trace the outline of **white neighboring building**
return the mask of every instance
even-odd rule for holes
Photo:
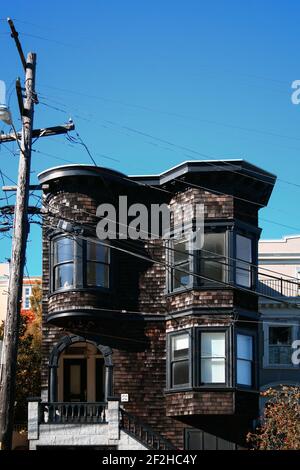
[[[295,235],[276,240],[260,240],[259,245],[259,288],[262,293],[280,300],[281,302],[260,297],[260,307],[262,326],[260,330],[260,345],[262,353],[260,357],[260,390],[267,390],[270,386],[274,388],[282,384],[300,385],[300,366],[292,364],[291,357],[294,350],[292,346],[293,341],[300,338],[300,235]],[[271,271],[265,271],[261,268],[265,268]]]

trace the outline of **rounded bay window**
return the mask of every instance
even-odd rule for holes
[[[110,248],[103,245],[98,239],[84,239],[80,236],[58,235],[51,239],[51,262],[52,266],[51,273],[51,292],[79,289],[97,288],[106,290],[110,288]]]

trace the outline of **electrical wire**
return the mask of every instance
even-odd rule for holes
[[[130,251],[126,250],[113,246],[110,244],[106,244],[101,241],[100,240],[96,241],[95,239],[88,237],[79,236],[79,238],[84,239],[88,241],[106,246],[109,248],[118,249],[133,256],[137,256],[136,253],[128,252]],[[226,325],[230,326],[231,324],[243,322],[246,323],[254,323],[258,324],[269,323],[271,322],[267,320],[243,320],[238,318],[236,319],[229,318],[229,322],[226,318]],[[53,229],[57,229],[57,226],[46,223],[40,225],[46,226]],[[272,323],[282,323],[282,319],[272,319]],[[176,312],[172,314],[168,312],[172,319],[178,322],[178,320],[176,317],[172,318],[176,313]],[[286,326],[299,326],[299,322],[294,324],[289,322]],[[141,311],[131,311],[133,310],[128,311],[126,310],[127,313],[132,313],[141,314]],[[121,313],[125,311],[119,310],[109,309],[112,311]],[[67,235],[72,237],[72,234],[66,231],[62,230]],[[157,262],[151,258],[147,259],[152,262]],[[215,310],[210,308],[212,307],[208,307],[211,312]],[[185,286],[182,286],[187,290],[189,289]],[[220,321],[220,323],[224,324],[224,321]],[[295,304],[291,304],[291,305],[295,307]],[[230,285],[231,289],[234,286]],[[271,300],[278,300],[271,298]],[[149,312],[148,315],[152,315]],[[253,295],[253,293],[255,292],[251,291]],[[215,312],[220,313],[219,311]],[[220,320],[224,320],[223,318]],[[159,263],[162,264],[166,263]],[[142,258],[145,259],[145,257]]]
[[[278,178],[277,181],[283,182],[283,183],[295,186],[300,188],[300,184],[299,184],[282,179]],[[207,158],[215,158],[215,157],[189,149],[185,148],[187,147],[181,147],[192,152],[194,152],[198,154]],[[262,173],[257,171],[248,169],[248,172],[251,173],[261,176],[263,175]],[[126,129],[136,132],[142,132],[135,129],[125,126]],[[56,89],[73,93],[69,90],[67,89],[60,89],[56,87],[49,87]],[[157,137],[154,136],[149,134],[144,133],[147,137],[151,137],[153,139],[158,139]],[[86,96],[90,96],[92,98],[97,98],[97,97],[76,92],[74,92],[74,93],[79,94]],[[158,140],[162,140],[165,143],[169,143],[169,145],[176,145],[169,141],[165,141],[164,139],[160,139]],[[111,123],[112,124],[124,127],[119,124],[115,123],[112,121],[106,121]],[[99,99],[104,99],[103,97]],[[271,134],[274,135],[274,133]],[[182,146],[177,146],[180,147]]]
[[[283,275],[280,272],[259,266],[259,268],[256,264],[247,262],[247,265],[255,269],[259,269],[276,274]],[[93,217],[98,220],[99,219],[96,214],[93,213],[84,209],[80,209],[72,207],[71,209],[75,211],[80,213],[84,213]],[[140,233],[144,234],[146,239],[146,243],[149,244],[152,242],[149,240],[149,236],[153,238],[157,238],[158,236],[148,231],[140,230]],[[238,261],[244,262],[245,260],[228,256],[224,256],[220,255],[220,257],[225,258],[235,263]],[[216,256],[216,253],[206,249],[202,248],[201,247],[201,251],[209,254],[210,255]],[[295,284],[299,284],[299,279],[293,276],[286,275],[287,278],[293,279]],[[118,225],[128,229],[130,225],[118,222]],[[44,207],[48,207],[48,209],[52,209],[53,205],[48,204],[44,203]],[[169,247],[165,247],[175,252],[181,253],[180,251]],[[188,256],[194,257],[198,256],[190,252]],[[106,217],[104,218],[110,222],[114,222],[115,221]],[[231,267],[231,264],[225,262],[224,264]],[[60,208],[58,205],[57,210],[60,214]],[[282,278],[274,277],[277,280]],[[94,229],[95,227],[90,225],[90,227]],[[272,277],[271,275],[267,277]],[[289,282],[293,283],[292,281]],[[70,208],[70,206],[67,207]],[[243,270],[243,268],[240,269]],[[244,270],[247,271],[247,269]]]
[[[292,303],[275,297],[264,294],[258,292],[245,287],[233,285],[227,282],[218,280],[187,270],[181,268],[180,271],[193,277],[218,284],[224,286],[243,292],[259,295],[261,297],[273,300],[273,301],[289,305]],[[93,243],[98,244],[105,246],[112,247],[112,248],[126,253],[149,262],[161,265],[168,269],[172,269],[175,267],[170,263],[168,263],[136,253],[130,251],[120,247],[113,246],[108,243],[88,237],[84,237],[83,235],[78,235],[79,238],[93,242]],[[50,216],[64,220],[69,221],[54,214]],[[74,221],[72,223],[78,224],[78,222]]]

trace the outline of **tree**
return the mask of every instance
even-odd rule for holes
[[[19,344],[17,362],[16,391],[15,418],[15,422],[23,423],[27,421],[27,397],[40,396],[41,378],[41,321],[42,315],[41,306],[42,292],[40,282],[37,282],[32,288],[32,294],[30,298],[30,310],[20,312],[21,314]]]
[[[300,450],[300,387],[288,386],[282,386],[278,389],[270,389],[261,394],[268,399],[261,422],[261,426],[257,428],[256,433],[249,433],[247,439],[251,446],[258,450]]]

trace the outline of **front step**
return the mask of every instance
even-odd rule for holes
[[[176,450],[176,447],[172,444],[166,439],[159,434],[155,432],[152,428],[145,424],[136,417],[128,412],[121,408],[120,411],[121,415],[120,424],[120,429],[121,429],[142,444],[149,450]]]

